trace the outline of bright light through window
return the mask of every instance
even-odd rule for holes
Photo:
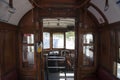
[[[50,48],[50,33],[46,32],[44,32],[43,35],[43,48],[46,49]]]
[[[117,63],[117,77],[120,78],[120,63]]]
[[[69,77],[74,77],[74,73],[66,73],[66,76]],[[59,76],[64,77],[65,75],[65,73],[59,73]]]
[[[57,33],[53,34],[53,48],[64,48],[64,34],[60,33]]]
[[[64,78],[60,78],[59,80],[66,80]]]
[[[72,32],[66,32],[66,49],[75,49],[75,33],[71,31]]]
[[[83,43],[84,43],[88,44],[93,43],[93,35],[91,34],[85,34],[83,37],[84,41],[83,39]]]

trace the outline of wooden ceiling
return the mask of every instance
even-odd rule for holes
[[[37,21],[42,20],[44,20],[46,18],[54,19],[69,18],[69,19],[72,18],[76,20],[77,21],[79,21],[75,19],[79,18],[80,20],[80,15],[82,10],[83,12],[81,13],[86,13],[90,0],[29,0],[34,7],[36,7],[33,9],[36,9],[37,15],[35,18]],[[60,22],[62,22],[57,20],[55,21],[56,23],[48,21],[50,22],[46,23],[44,21],[44,26],[48,28],[49,26],[50,28],[52,24],[52,27],[57,27],[61,27],[62,26],[62,27],[66,28],[68,25],[73,26],[75,25],[75,21],[74,20],[74,25],[72,24],[68,24],[64,26],[63,25],[63,22],[62,25],[61,26],[60,25],[58,26],[58,24],[61,24]],[[82,19],[81,23],[83,23],[84,20]],[[87,14],[83,16],[87,16],[90,14]],[[92,27],[94,26],[93,24]],[[53,25],[54,24],[56,25]]]
[[[75,18],[76,16],[76,11],[81,8],[87,5],[90,1],[91,0],[29,0],[34,7],[40,9],[38,10],[39,16],[39,20],[41,16],[42,17],[47,18],[60,17],[64,17],[65,18],[70,17]]]

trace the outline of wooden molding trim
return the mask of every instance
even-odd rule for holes
[[[0,22],[0,29],[9,30],[17,30],[19,28],[16,26],[8,23]]]
[[[120,30],[120,21],[113,23],[102,26],[99,27],[99,30]]]
[[[91,6],[102,16],[105,21],[106,24],[108,24],[108,21],[104,14],[102,12],[98,7],[91,3],[89,3],[89,8]]]
[[[29,0],[29,1],[34,7],[43,8],[57,7],[59,8],[62,7],[63,9],[63,5],[64,5],[64,8],[75,8],[73,9],[81,8],[89,2],[91,0],[82,0],[80,4],[77,0],[76,3],[79,3],[75,5],[73,4],[65,4],[66,5],[63,4],[62,4],[56,5],[56,3],[50,4],[44,4],[40,5],[42,4],[37,4],[38,3],[35,1]],[[39,3],[40,3],[40,1],[38,2]],[[51,3],[52,3],[52,2],[51,1]]]

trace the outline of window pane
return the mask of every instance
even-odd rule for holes
[[[84,43],[88,44],[93,43],[93,35],[91,34],[87,34],[83,35],[83,43]]]
[[[43,35],[43,49],[51,48],[50,47],[50,33],[46,32],[44,32]]]
[[[23,67],[32,67],[34,63],[34,46],[27,46],[23,45]]]
[[[119,49],[119,60],[120,58],[120,47]]]
[[[53,33],[53,48],[64,48],[64,35],[59,33],[55,33],[54,35]]]
[[[118,32],[118,36],[119,46],[120,48],[120,32]]]
[[[120,63],[117,63],[117,77],[120,78]]]
[[[24,34],[23,39],[23,43],[32,44],[34,43],[34,34]]]
[[[83,49],[83,65],[93,65],[93,46],[84,46]]]
[[[75,33],[73,32],[66,32],[66,49],[74,49],[75,47]]]
[[[117,62],[114,61],[113,64],[113,73],[116,77],[117,69]]]

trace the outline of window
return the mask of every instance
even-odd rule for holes
[[[117,63],[117,77],[120,78],[120,63]]]
[[[43,35],[43,49],[47,49],[50,48],[50,33],[48,32],[44,32]]]
[[[54,33],[53,36],[53,48],[64,48],[64,34],[60,33]]]
[[[34,35],[32,34],[24,34],[23,37],[23,43],[28,44],[33,44],[34,42]]]
[[[34,51],[35,53],[34,46],[34,34],[23,34],[23,39],[22,52],[22,61],[23,59],[22,66],[25,67],[31,67],[29,68],[33,67],[34,63]]]
[[[116,77],[120,79],[120,63],[118,62],[116,62],[118,63],[114,62],[113,70],[113,74],[116,76],[118,76]]]
[[[116,77],[120,79],[120,32],[117,32],[116,35],[118,36],[116,38],[117,42],[116,40],[117,44],[116,42],[117,48],[117,52],[115,53],[118,53],[114,56],[116,56],[115,59],[113,69],[113,74],[116,76],[118,76]]]
[[[89,33],[85,34],[83,34],[83,65],[88,65],[86,66],[91,65],[93,65],[94,59],[93,61],[94,53],[94,47],[93,38],[93,34]]]
[[[71,32],[66,32],[66,49],[75,49],[75,34],[72,30]]]

